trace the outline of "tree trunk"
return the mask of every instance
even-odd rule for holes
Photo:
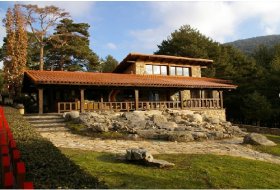
[[[44,46],[42,43],[40,46],[40,61],[39,70],[43,70],[44,64],[44,59],[43,61],[44,55]]]

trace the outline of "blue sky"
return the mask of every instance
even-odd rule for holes
[[[93,51],[103,58],[109,54],[113,55],[119,62],[130,52],[136,52],[152,54],[157,49],[157,45],[176,29],[185,24],[189,24],[199,30],[204,34],[221,43],[239,39],[271,34],[280,34],[280,2],[274,1],[213,1],[159,2],[116,2],[92,2],[88,1],[84,2],[69,2],[65,1],[61,2],[28,2],[31,4],[36,4],[43,6],[52,4],[64,9],[72,14],[72,19],[76,22],[84,22],[90,24],[91,43],[90,45]],[[0,2],[0,19],[2,20],[8,7],[12,7],[15,2]],[[2,39],[5,35],[5,29],[1,24],[0,29],[0,45],[2,45]]]

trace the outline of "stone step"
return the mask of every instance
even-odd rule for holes
[[[24,115],[23,117],[28,120],[44,119],[59,119],[63,117],[60,115]]]
[[[50,127],[65,126],[66,124],[67,123],[57,122],[59,123],[55,122],[57,123],[32,123],[32,126],[37,127],[35,128],[39,127],[43,127],[47,128]]]
[[[45,124],[49,123],[47,124],[52,123],[62,123],[66,121],[62,118],[51,119],[53,118],[50,119],[43,119],[29,120],[29,123],[33,124],[40,123],[47,123]]]
[[[71,130],[67,128],[62,126],[60,127],[58,126],[54,128],[36,128],[36,131],[41,132],[58,132],[69,131]]]

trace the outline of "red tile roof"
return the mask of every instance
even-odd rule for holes
[[[167,63],[186,64],[196,65],[207,66],[213,63],[213,60],[207,59],[196,58],[182,57],[177,56],[161,55],[144,54],[136,53],[129,53],[126,58],[124,58],[122,62],[117,66],[113,72],[116,73],[120,73],[124,70],[130,65],[133,64],[131,63],[137,61],[154,62],[158,62],[156,63],[162,62]]]
[[[153,87],[168,87],[191,88],[222,88],[233,89],[237,87],[236,85],[232,85],[229,81],[217,79],[209,78],[184,77],[182,76],[171,76],[149,75],[123,74],[111,73],[78,72],[58,71],[34,71],[30,70],[25,72],[25,76],[31,79],[34,84],[39,84],[78,85],[104,86],[118,86]]]

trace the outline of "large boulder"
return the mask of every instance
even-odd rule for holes
[[[80,115],[79,111],[70,111],[72,112],[67,112],[63,113],[63,118],[68,121],[73,120],[77,120],[80,116]]]
[[[92,131],[99,132],[108,132],[108,130],[109,130],[107,125],[103,123],[91,123],[89,127]]]
[[[159,114],[156,114],[152,115],[152,120],[158,127],[159,125],[160,124],[164,122],[167,122],[167,118],[163,115]]]
[[[209,122],[212,124],[219,124],[220,123],[220,119],[218,118],[209,118]]]
[[[176,164],[168,162],[164,160],[160,160],[154,159],[151,153],[146,150],[142,148],[136,149],[137,148],[133,148],[131,149],[127,149],[126,152],[125,158],[127,161],[139,163],[150,166],[155,166],[161,168],[172,167]]]
[[[146,150],[142,148],[136,149],[138,148],[133,148],[131,149],[127,149],[126,152],[126,160],[131,161],[152,161],[153,159],[153,157],[151,153]]]
[[[199,114],[188,114],[187,117],[189,120],[189,121],[199,123],[201,123],[203,120],[202,116]]]
[[[192,135],[195,140],[199,141],[208,139],[207,134],[208,133],[202,132],[192,132]]]
[[[169,134],[168,140],[170,141],[185,142],[189,142],[194,141],[194,139],[191,133],[186,132],[182,132],[176,131],[178,132],[175,132],[171,134]]]
[[[145,112],[143,111],[136,111],[132,112],[124,112],[123,115],[128,121],[133,121],[137,120],[137,121],[141,120],[145,120],[146,119]]]
[[[176,128],[178,127],[176,123],[175,122],[171,122],[166,121],[162,122],[157,122],[157,126],[161,129],[163,129],[167,130],[172,131]]]
[[[245,136],[243,140],[243,143],[246,144],[256,145],[271,146],[276,146],[277,144],[272,141],[269,140],[263,135],[255,133],[251,133],[246,135]]]

